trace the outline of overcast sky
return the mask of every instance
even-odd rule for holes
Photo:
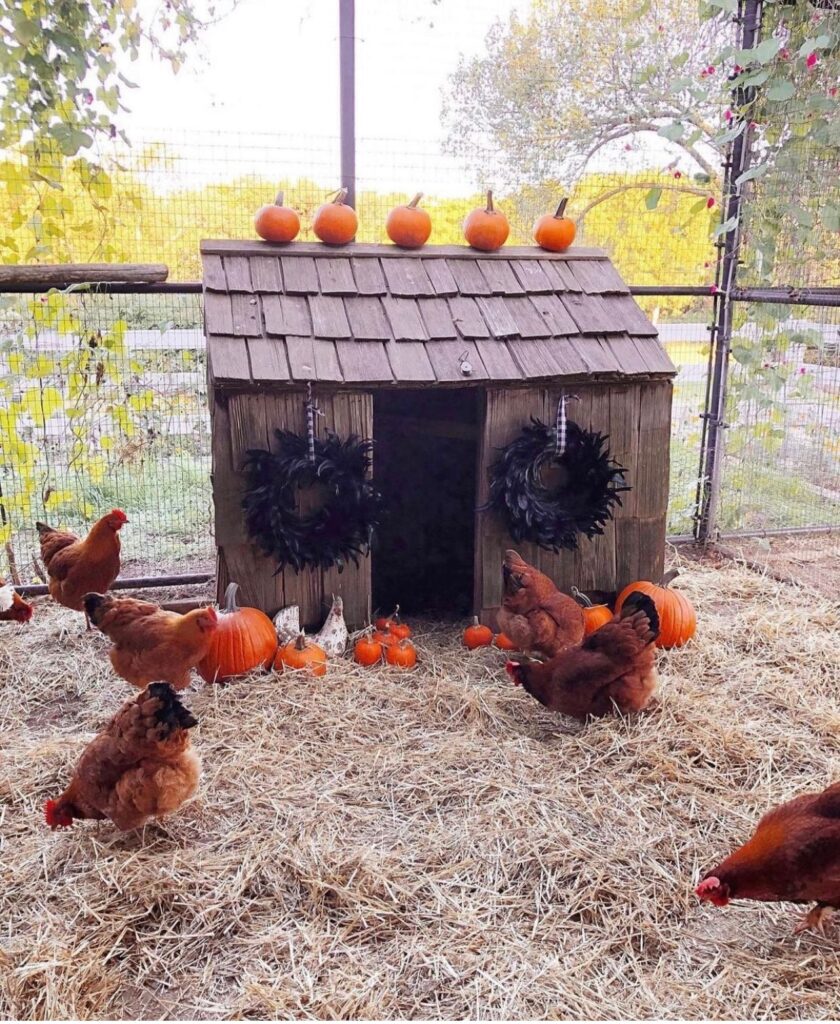
[[[126,71],[141,86],[126,96],[131,112],[127,125],[135,143],[165,139],[181,156],[174,173],[155,173],[156,187],[171,188],[231,178],[244,173],[294,177],[305,176],[338,186],[337,140],[339,124],[338,0],[240,0],[236,10],[202,37],[201,52],[175,77],[160,63],[144,58]],[[378,0],[357,0],[357,132],[359,139],[359,173],[363,186],[386,190],[457,195],[473,185],[457,161],[441,156],[441,91],[461,54],[481,53],[486,32],[496,18],[506,18],[513,9],[527,10],[528,0]],[[398,146],[366,140],[402,140]],[[140,0],[150,10],[161,0]]]

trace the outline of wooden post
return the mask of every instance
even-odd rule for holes
[[[355,140],[355,0],[339,0],[340,40],[340,112],[341,134],[341,184],[347,190],[346,204],[356,208],[356,163]]]

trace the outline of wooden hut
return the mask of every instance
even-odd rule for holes
[[[508,247],[490,255],[451,245],[408,252],[385,245],[353,244],[338,249],[304,242],[281,246],[247,241],[208,241],[201,244],[212,427],[213,475],[219,594],[233,578],[241,584],[243,600],[272,613],[291,602],[301,604],[303,621],[317,621],[332,593],[342,593],[349,623],[365,622],[372,607],[462,613],[474,611],[491,624],[501,599],[503,552],[512,545],[565,588],[612,591],[635,579],[658,577],[664,565],[673,366],[648,320],[603,251],[579,247],[556,255],[531,247]],[[271,448],[276,427],[304,432],[304,397],[310,381],[323,415],[318,426],[375,439],[374,476],[390,511],[370,555],[356,568],[280,572],[249,540],[243,524],[241,466],[247,448]],[[582,426],[608,434],[611,454],[626,470],[630,489],[603,535],[557,554],[523,543],[514,545],[496,515],[480,509],[488,495],[488,467],[533,415],[550,424],[562,392],[578,395],[569,416]]]

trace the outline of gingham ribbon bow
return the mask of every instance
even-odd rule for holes
[[[562,394],[558,403],[556,416],[555,433],[555,455],[562,456],[565,452],[567,444],[567,420],[566,405],[568,401],[575,400],[579,400],[579,396]]]

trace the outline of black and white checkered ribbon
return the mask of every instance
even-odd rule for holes
[[[555,455],[562,456],[565,452],[567,444],[567,419],[566,406],[568,401],[574,400],[578,400],[578,396],[563,394],[558,403],[556,416],[555,433]]]
[[[315,464],[315,415],[323,415],[316,402],[313,396],[311,382],[307,382],[307,397],[305,402],[308,452],[309,462]]]

